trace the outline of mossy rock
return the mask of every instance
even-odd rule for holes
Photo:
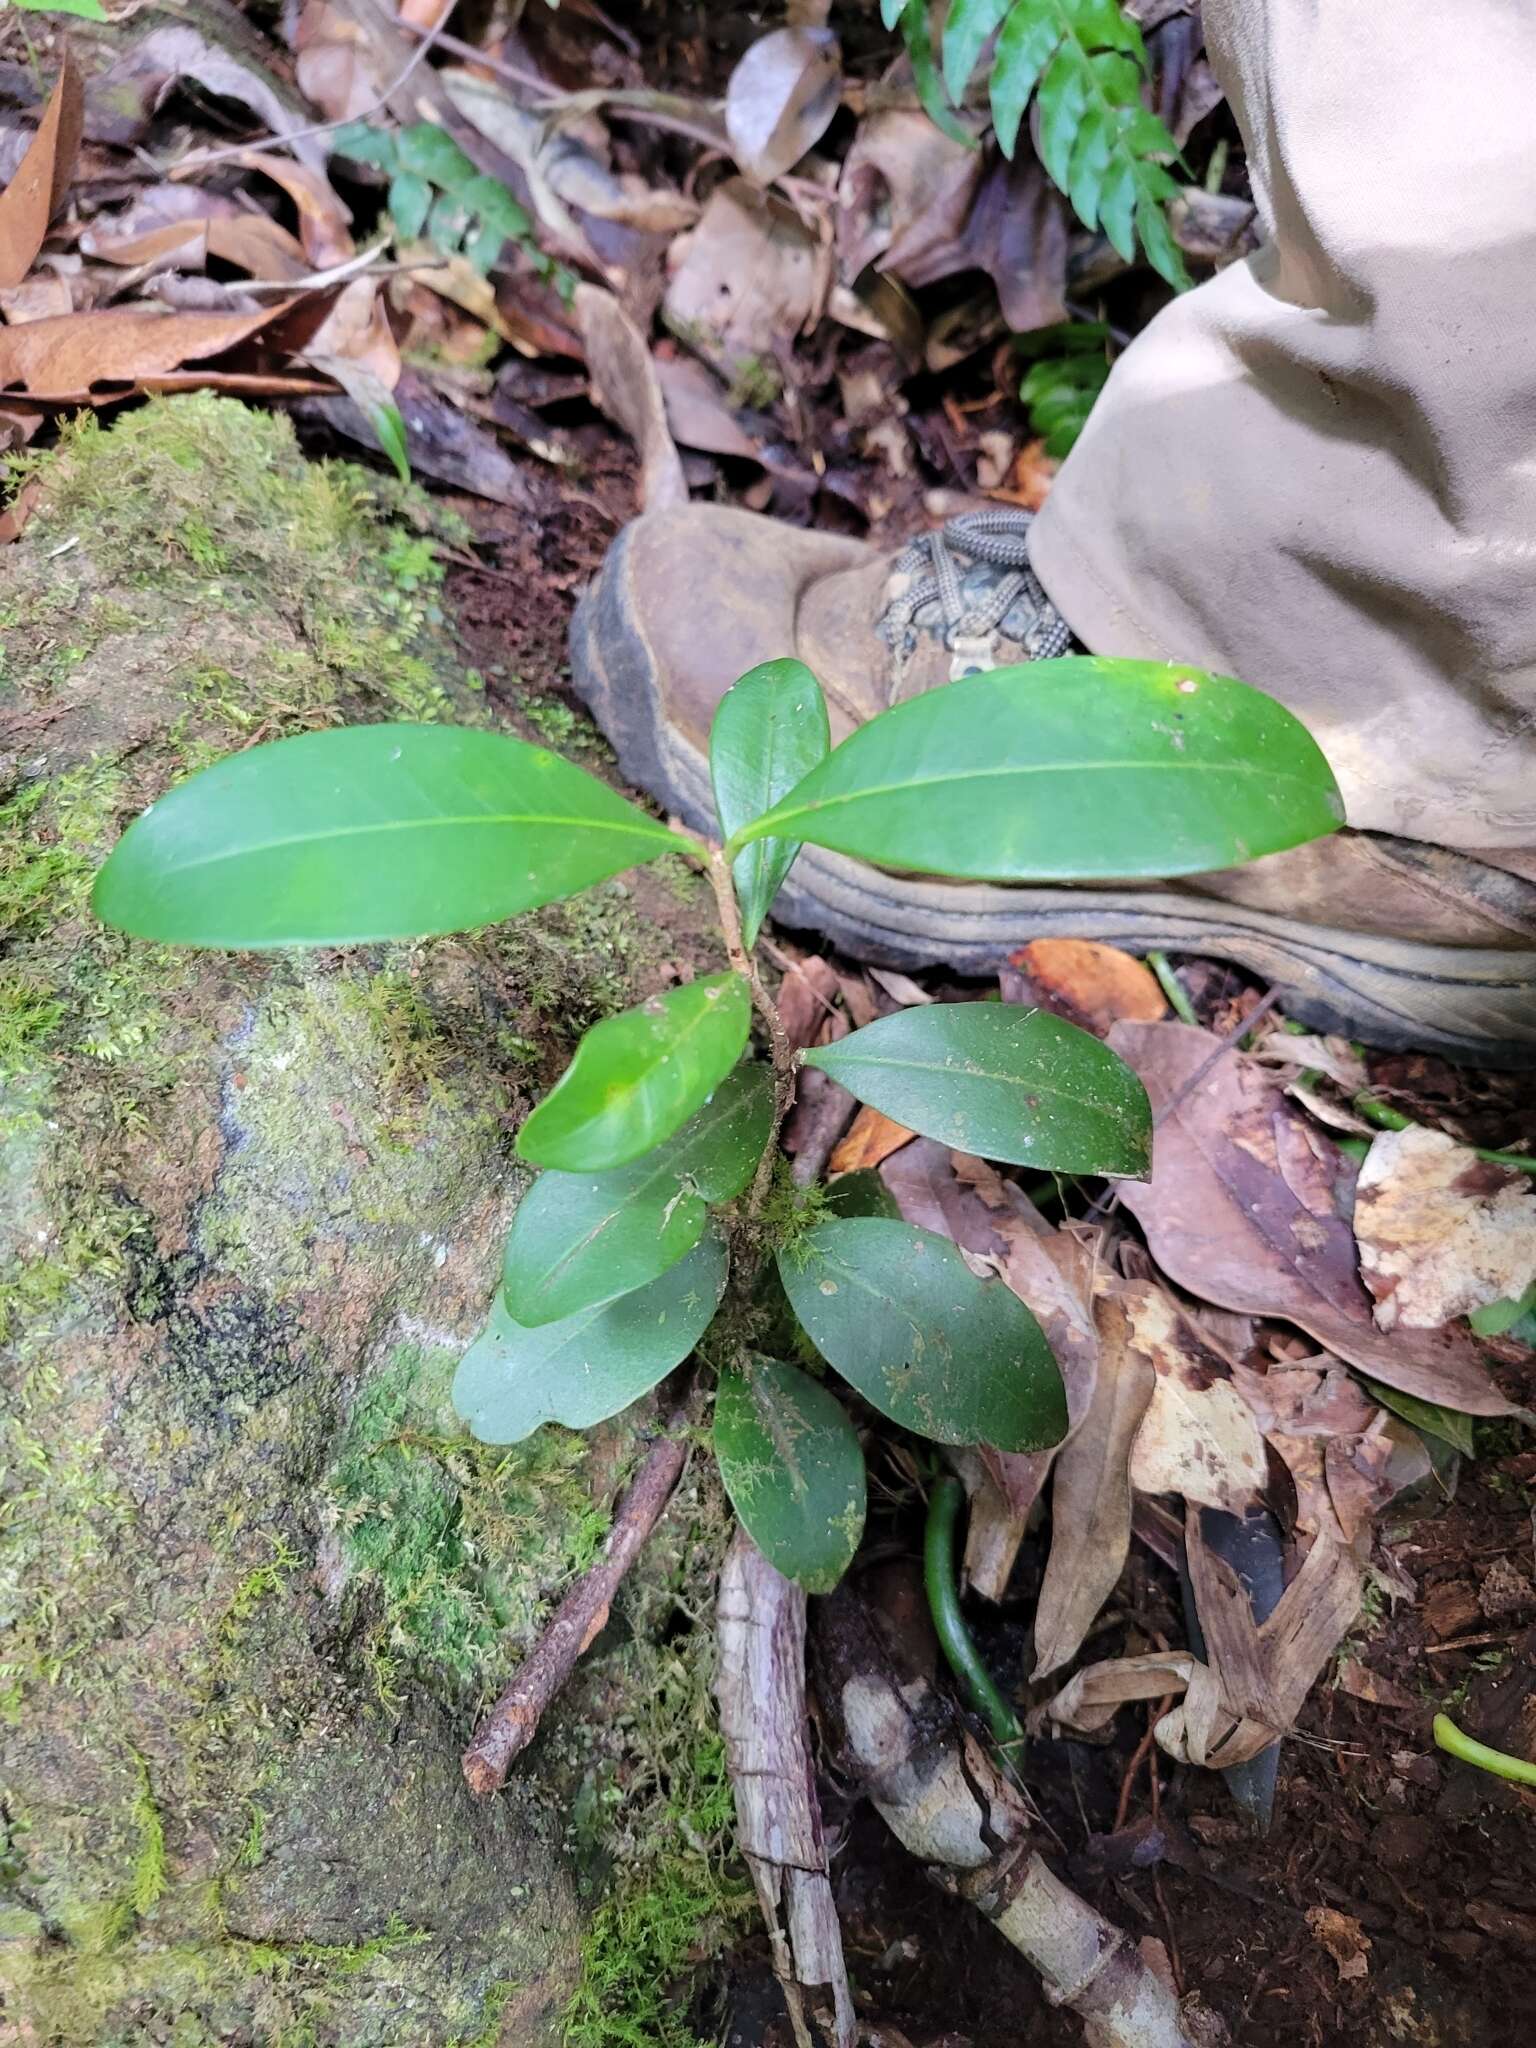
[[[469,1442],[446,1398],[456,1356],[484,1319],[517,1180],[510,1134],[590,1019],[630,999],[683,942],[663,922],[668,883],[622,884],[465,940],[283,957],[182,953],[102,931],[85,909],[90,878],[126,820],[189,768],[253,740],[360,718],[491,717],[444,630],[427,500],[350,467],[304,461],[283,419],[202,395],[150,403],[107,430],[87,420],[35,466],[42,490],[0,595],[0,931],[0,1330],[8,1387],[0,1468],[0,1995],[15,2039],[30,2044],[536,2044],[558,2040],[584,1965],[574,1843],[590,1869],[624,1859],[635,1829],[604,1832],[606,1781],[635,1759],[573,1706],[491,1806],[471,1802],[456,1761],[475,1714],[532,1641],[551,1602],[598,1544],[632,1433],[618,1427],[589,1441],[552,1428],[509,1452]],[[642,1578],[583,1683],[605,1709],[670,1669],[668,1573],[691,1570],[718,1533],[714,1505],[695,1489],[700,1534]],[[686,1743],[704,1746],[697,1661],[674,1682]],[[675,1757],[643,1789],[655,1814],[693,1797]]]

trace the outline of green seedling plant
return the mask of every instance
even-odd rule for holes
[[[1035,1452],[1059,1442],[1068,1424],[1062,1379],[1044,1334],[1019,1297],[939,1235],[901,1220],[877,1175],[860,1174],[804,1194],[779,1170],[777,1137],[803,1066],[814,1066],[910,1129],[1002,1163],[1080,1175],[1137,1176],[1148,1170],[1152,1121],[1142,1083],[1102,1042],[1045,1012],[1007,1003],[941,1003],[898,1011],[817,1050],[792,1049],[754,952],[773,900],[804,843],[896,869],[1000,882],[1170,876],[1226,867],[1335,830],[1342,808],[1324,757],[1290,712],[1242,683],[1176,665],[1072,657],[977,674],[889,709],[834,747],[819,683],[798,660],[772,661],[744,675],[720,702],[709,749],[719,832],[710,838],[661,822],[558,754],[501,733],[431,724],[383,724],[303,735],[249,748],[180,783],[129,827],[95,882],[94,909],[108,925],[145,938],[204,947],[277,948],[417,939],[496,924],[671,853],[710,878],[728,965],[597,1023],[516,1136],[517,1154],[540,1172],[516,1210],[488,1326],[459,1364],[454,1401],[475,1436],[516,1443],[547,1422],[585,1429],[634,1404],[692,1357],[700,1397],[713,1385],[712,1444],[726,1490],[746,1530],[774,1564],[810,1591],[829,1590],[854,1556],[865,1515],[864,1453],[838,1383],[880,1416],[936,1444]]]
[[[1020,337],[1016,346],[1030,364],[1021,382],[1019,397],[1029,412],[1031,431],[1043,440],[1046,455],[1061,460],[1072,450],[1109,375],[1109,328],[1099,321],[1064,322]]]

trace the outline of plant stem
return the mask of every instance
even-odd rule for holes
[[[754,1007],[765,1022],[775,1080],[774,1124],[759,1164],[749,1199],[749,1214],[759,1212],[771,1183],[779,1130],[794,1100],[797,1070],[796,1055],[772,999],[761,981],[755,962],[745,945],[731,870],[720,848],[712,846],[708,850],[708,874],[713,889],[730,966],[746,980]]]
[[[1459,1760],[1477,1767],[1494,1775],[1520,1784],[1536,1786],[1536,1764],[1489,1747],[1464,1734],[1447,1715],[1440,1713],[1433,1718],[1432,1731],[1437,1746]]]
[[[1145,957],[1146,963],[1156,978],[1171,1007],[1182,1022],[1198,1026],[1199,1021],[1187,993],[1178,979],[1165,953],[1151,950]]]
[[[1390,1105],[1366,1094],[1355,1096],[1352,1105],[1359,1114],[1382,1129],[1393,1131],[1428,1128]],[[1506,1167],[1513,1171],[1536,1175],[1536,1156],[1482,1147],[1470,1147],[1476,1157],[1484,1161]]]
[[[924,1553],[925,1586],[935,1630],[949,1665],[961,1683],[971,1706],[986,1720],[995,1739],[1003,1745],[1021,1742],[1024,1731],[1015,1713],[994,1682],[971,1637],[959,1607],[955,1559],[955,1531],[963,1489],[958,1479],[947,1475],[936,1482],[931,1493],[925,1530]]]

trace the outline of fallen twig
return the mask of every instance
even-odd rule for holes
[[[774,1972],[781,1985],[799,2048],[813,2048],[806,2021],[801,1987],[829,1986],[833,2005],[831,2031],[838,2048],[853,2048],[857,2028],[827,1864],[807,1731],[804,1666],[806,1595],[765,1560],[743,1531],[738,1531],[722,1568],[717,1609],[719,1656],[716,1690],[738,1820],[738,1837],[768,1930]]]
[[[616,1510],[601,1558],[567,1592],[539,1641],[482,1722],[461,1761],[471,1791],[485,1797],[502,1787],[511,1763],[536,1734],[543,1713],[562,1688],[579,1658],[606,1624],[614,1595],[669,1502],[689,1455],[686,1433],[692,1411],[685,1401],[670,1417],[664,1434],[653,1445]]]

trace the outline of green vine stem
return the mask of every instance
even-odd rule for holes
[[[931,1492],[925,1531],[924,1554],[925,1583],[931,1615],[943,1652],[974,1710],[985,1719],[999,1744],[1017,1744],[1023,1740],[1024,1730],[1012,1708],[989,1674],[965,1623],[959,1606],[955,1553],[955,1535],[963,1489],[958,1479],[947,1475],[936,1482]]]
[[[775,1109],[772,1129],[749,1198],[749,1214],[759,1214],[771,1184],[779,1131],[794,1101],[797,1065],[796,1056],[775,1004],[764,986],[751,953],[746,948],[731,869],[720,848],[707,846],[707,872],[714,894],[730,967],[746,980],[751,999],[766,1028],[775,1083]]]
[[[1455,1758],[1501,1778],[1523,1785],[1536,1786],[1536,1764],[1489,1747],[1465,1735],[1447,1715],[1440,1713],[1433,1718],[1432,1731],[1437,1746]]]
[[[1154,950],[1146,954],[1145,961],[1157,980],[1170,1006],[1181,1021],[1190,1025],[1198,1025],[1199,1021],[1187,992],[1182,985],[1165,953]]]
[[[1398,1131],[1425,1127],[1395,1108],[1363,1093],[1354,1097],[1352,1106],[1363,1117],[1385,1130]],[[1536,1156],[1479,1147],[1471,1147],[1478,1159],[1516,1171],[1536,1175]]]

